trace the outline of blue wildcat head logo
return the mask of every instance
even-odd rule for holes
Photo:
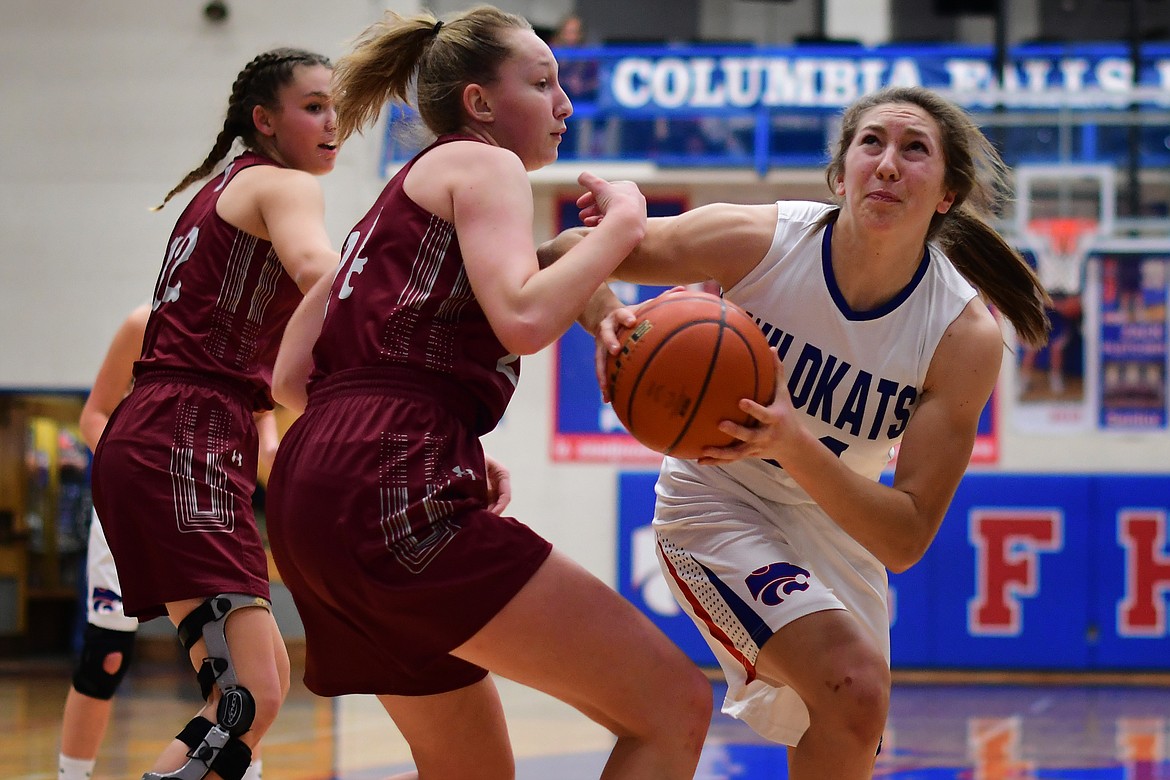
[[[785,562],[775,562],[754,570],[745,578],[745,582],[754,598],[767,605],[775,606],[781,603],[785,600],[781,594],[789,595],[794,592],[806,590],[809,586],[810,572],[798,566]]]

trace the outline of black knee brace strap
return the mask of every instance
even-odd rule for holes
[[[251,763],[252,751],[248,745],[229,735],[218,726],[200,716],[192,719],[176,737],[189,748],[187,756],[190,760],[181,768],[165,775],[148,774],[144,777],[150,780],[198,780],[213,770],[225,780],[241,780]]]
[[[108,700],[113,697],[132,661],[136,632],[111,630],[87,623],[80,656],[74,670],[72,681],[74,689],[93,699]],[[121,653],[122,659],[119,669],[113,673],[107,672],[104,667],[106,657],[113,653]]]

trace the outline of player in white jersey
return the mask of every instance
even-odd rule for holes
[[[724,709],[772,740],[789,744],[790,777],[799,780],[870,778],[888,712],[890,685],[886,570],[903,571],[918,561],[931,543],[970,458],[980,414],[995,384],[1003,356],[1002,334],[981,293],[1005,314],[1026,344],[1044,341],[1046,294],[1024,261],[986,222],[1002,182],[1003,162],[964,111],[923,88],[896,88],[865,96],[844,112],[841,138],[825,176],[838,205],[797,202],[762,205],[711,204],[671,218],[649,220],[645,239],[615,273],[619,279],[650,284],[686,284],[714,279],[727,297],[752,313],[778,353],[778,397],[767,407],[743,400],[756,425],[720,424],[739,444],[707,450],[699,461],[663,460],[654,522],[662,568],[679,602],[696,622],[721,662],[729,687]],[[603,288],[580,320],[611,353],[618,349],[615,326],[633,324],[633,313]],[[556,257],[576,238],[569,233],[543,247],[545,258]],[[892,487],[877,478],[900,442]]]

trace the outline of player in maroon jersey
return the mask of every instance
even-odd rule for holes
[[[306,685],[319,695],[375,694],[408,741],[420,777],[512,778],[514,761],[498,696],[488,670],[559,697],[609,729],[618,737],[605,772],[612,778],[691,778],[711,717],[711,687],[695,666],[631,604],[502,510],[479,440],[502,416],[519,377],[520,357],[548,346],[570,326],[592,293],[641,238],[645,224],[645,199],[633,184],[580,174],[604,216],[599,227],[554,266],[540,270],[532,232],[533,200],[527,173],[553,162],[572,106],[558,82],[556,59],[524,19],[481,6],[441,22],[426,13],[407,18],[392,13],[368,29],[336,72],[340,140],[374,120],[389,97],[404,99],[416,75],[418,111],[438,139],[399,171],[346,240],[337,276],[314,287],[289,323],[276,366],[273,390],[282,404],[306,410],[285,435],[268,485],[268,527],[275,560],[298,606],[307,633]]]
[[[65,700],[61,729],[58,780],[87,780],[92,776],[100,746],[112,715],[113,698],[132,663],[138,621],[123,614],[120,581],[100,523],[95,514],[91,521],[87,550],[86,587],[85,602],[87,621],[81,649],[75,662],[71,686]],[[108,349],[80,415],[79,426],[83,438],[90,448],[95,448],[110,415],[132,386],[133,365],[140,356],[144,331],[152,308],[148,303],[131,311],[118,329]],[[278,444],[278,431],[273,411],[256,414],[261,481],[265,480]],[[261,762],[258,749],[243,780],[260,780]]]
[[[319,177],[333,169],[338,147],[331,87],[332,67],[327,57],[296,49],[276,49],[257,56],[236,77],[222,129],[209,155],[163,199],[212,174],[238,137],[246,148],[203,186],[176,221],[156,287],[132,391],[112,414],[96,450],[93,465],[94,502],[121,577],[125,614],[144,620],[167,614],[196,666],[207,704],[160,756],[146,777],[239,779],[247,769],[253,749],[272,722],[288,688],[289,660],[270,609],[267,559],[250,504],[257,480],[257,435],[252,412],[272,407],[268,386],[282,330],[305,291],[335,267],[338,255],[326,235]]]

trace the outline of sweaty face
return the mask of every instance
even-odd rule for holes
[[[512,29],[504,33],[511,52],[501,65],[493,82],[483,86],[485,96],[491,106],[492,117],[486,128],[490,136],[500,145],[519,155],[527,170],[534,170],[556,161],[561,137],[566,128],[565,120],[572,112],[571,102],[559,83],[557,62],[547,44],[531,30]]]
[[[871,228],[925,228],[936,213],[946,213],[954,199],[954,193],[944,189],[946,165],[938,124],[925,110],[913,104],[890,103],[874,107],[863,114],[846,154],[843,175],[837,182],[837,194],[845,199],[845,207]]]
[[[336,130],[336,115],[330,86],[332,70],[322,65],[295,66],[293,80],[278,90],[279,110],[269,113],[272,131],[269,141],[280,161],[286,165],[317,175],[328,173],[334,167],[337,153]]]

